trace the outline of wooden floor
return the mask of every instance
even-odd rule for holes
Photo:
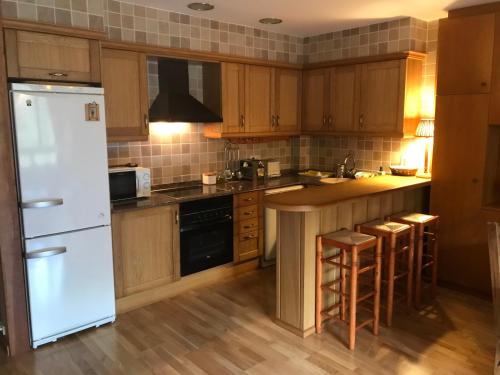
[[[294,336],[273,323],[274,305],[274,268],[248,273],[228,282],[215,284],[120,316],[115,324],[83,332],[14,359],[0,358],[0,374],[38,374],[42,375],[89,374],[346,374],[491,374],[494,360],[494,342],[491,303],[447,290],[441,290],[438,300],[421,312],[398,312],[391,330],[383,327],[379,337],[374,337],[366,330],[360,332],[356,352],[351,352],[334,336],[342,330],[328,326],[323,335],[313,335],[305,339]]]

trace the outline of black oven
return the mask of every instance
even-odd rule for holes
[[[203,199],[182,203],[180,205],[180,218],[181,276],[184,276],[233,261],[233,216],[232,195],[212,198]]]

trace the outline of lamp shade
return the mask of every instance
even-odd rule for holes
[[[419,123],[415,133],[416,137],[433,137],[434,135],[434,119],[421,119]]]

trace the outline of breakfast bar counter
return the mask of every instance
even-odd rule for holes
[[[430,180],[416,177],[380,176],[368,179],[355,180],[324,186],[315,186],[300,190],[265,197],[264,206],[277,210],[276,309],[276,323],[296,334],[304,337],[314,332],[315,316],[315,256],[316,236],[345,228],[352,230],[356,225],[402,211],[425,211],[427,205]],[[335,277],[331,273],[323,275],[325,281]],[[327,249],[326,253],[337,251],[334,249]]]
[[[396,176],[388,175],[343,182],[334,184],[312,187],[306,190],[299,190],[283,194],[268,196],[265,201],[266,207],[283,211],[298,212],[304,212],[317,210],[342,201],[390,192],[408,190],[412,190],[430,185],[430,180],[425,178]]]

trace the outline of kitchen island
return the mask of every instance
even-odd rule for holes
[[[275,195],[266,196],[264,202],[265,207],[276,209],[277,213],[276,308],[276,323],[296,334],[304,337],[314,332],[315,316],[315,254],[316,236],[344,228],[353,229],[354,225],[362,223],[402,211],[423,211],[426,207],[430,180],[416,177],[379,176],[374,178],[348,181],[332,185],[321,186]],[[330,273],[324,275],[325,281],[335,276]],[[327,251],[336,251],[334,248]]]

